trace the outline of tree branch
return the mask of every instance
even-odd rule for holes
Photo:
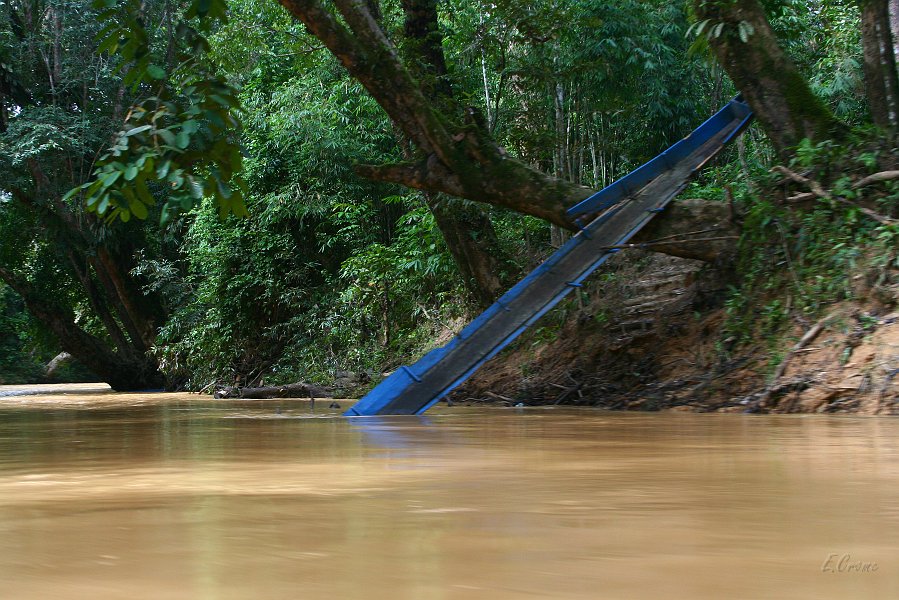
[[[359,176],[376,181],[400,184],[411,188],[425,191],[442,192],[456,196],[464,196],[464,190],[459,184],[453,173],[449,171],[435,159],[433,155],[422,161],[415,163],[398,163],[383,165],[359,165],[354,168]]]
[[[871,185],[875,183],[889,181],[899,179],[899,171],[895,170],[891,171],[884,171],[870,175],[856,182],[852,185],[852,189],[859,189]]]
[[[350,31],[338,23],[336,17],[316,0],[280,0],[281,4],[293,15],[304,23],[309,31],[323,42],[347,69],[350,74],[359,81],[412,141],[427,154],[436,153],[447,166],[453,165],[452,139],[441,119],[433,110],[428,100],[400,60],[395,49],[374,21],[364,4],[356,0],[341,0],[337,3],[350,25]]]
[[[885,225],[892,225],[897,221],[892,219],[844,198],[835,196],[828,192],[816,181],[798,174],[783,166],[775,166],[771,171],[783,174],[791,180],[797,183],[804,185],[810,189],[812,193],[822,199],[839,202],[857,209],[868,217]]]
[[[366,4],[367,0],[333,0],[347,24],[343,25],[322,0],[279,0],[284,7],[307,27],[366,89],[425,158],[418,163],[403,163],[379,166],[361,165],[355,171],[363,177],[401,184],[426,191],[440,192],[502,207],[540,218],[570,230],[577,229],[566,213],[568,208],[596,191],[544,173],[508,156],[497,145],[475,112],[464,114],[456,104],[448,103],[442,108],[439,91],[431,84],[433,76],[441,77],[441,64],[433,64],[434,73],[406,66]],[[436,24],[436,4],[431,0],[402,0],[407,23],[424,46],[438,52]],[[687,254],[705,260],[720,254],[719,250],[693,243]],[[700,228],[687,210],[686,221],[678,227],[684,230]],[[674,217],[669,216],[655,221],[671,221]],[[665,245],[666,254],[674,246]]]

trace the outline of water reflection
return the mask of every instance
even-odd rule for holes
[[[662,414],[638,415],[566,410],[441,409],[425,418],[345,419],[302,401],[216,401],[193,395],[127,395],[83,394],[0,398],[0,593],[1,598],[334,598],[385,599],[526,598],[883,598],[899,596],[899,447],[899,421],[885,419]],[[878,565],[874,572],[824,570],[831,554]]]

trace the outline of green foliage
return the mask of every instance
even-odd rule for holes
[[[0,384],[11,384],[34,381],[38,379],[42,373],[41,365],[30,345],[29,327],[30,322],[21,299],[16,296],[9,287],[0,283]]]
[[[383,112],[326,53],[293,51],[308,48],[309,40],[298,25],[249,1],[232,3],[235,16],[212,37],[212,56],[231,66],[232,85],[240,84],[240,100],[245,112],[241,142],[246,153],[244,168],[251,219],[219,219],[211,199],[184,219],[187,230],[178,260],[166,262],[146,260],[142,268],[176,308],[160,334],[157,353],[165,370],[186,387],[201,388],[211,382],[243,383],[329,380],[337,370],[380,372],[382,366],[431,342],[433,328],[465,306],[453,301],[460,293],[456,270],[431,216],[416,195],[400,196],[397,188],[360,180],[352,171],[354,162],[381,162],[398,159],[398,150]],[[254,35],[272,25],[280,28],[274,38]]]
[[[603,186],[659,152],[692,128],[707,112],[702,92],[708,79],[707,66],[685,56],[687,19],[680,5],[619,0],[612,2],[566,0],[562,2],[454,2],[451,18],[447,16],[445,48],[451,63],[459,66],[452,74],[458,88],[468,91],[464,101],[481,107],[498,139],[513,154],[550,172],[590,185]]]
[[[126,222],[133,216],[144,220],[157,202],[150,184],[157,181],[165,184],[166,192],[161,213],[163,224],[177,211],[189,210],[207,196],[215,200],[223,217],[231,213],[247,216],[243,198],[242,156],[235,136],[240,127],[238,116],[240,105],[235,89],[214,73],[205,58],[211,47],[200,31],[208,31],[216,21],[225,21],[224,0],[196,0],[189,5],[182,19],[170,33],[182,43],[175,64],[167,71],[161,64],[167,57],[154,55],[151,36],[137,15],[142,12],[140,0],[126,0],[123,7],[117,6],[116,0],[95,0],[94,7],[100,10],[99,19],[108,24],[98,35],[100,51],[117,57],[124,76],[123,82],[135,91],[142,85],[152,90],[151,94],[131,107],[113,146],[98,160],[93,180],[71,190],[67,198],[83,192],[88,209],[113,220],[118,218]],[[198,25],[191,25],[190,20],[195,18]]]
[[[455,281],[456,269],[432,215],[423,204],[401,217],[395,239],[391,245],[373,244],[343,262],[340,272],[341,279],[346,282],[346,287],[340,296],[345,306],[362,324],[361,331],[377,330],[378,326],[386,328],[384,342],[394,345],[398,351],[409,351],[409,345],[403,346],[407,341],[390,334],[390,329],[402,331],[414,329],[416,321],[429,316],[427,306],[451,303],[460,292]]]
[[[332,56],[274,1],[251,0],[191,0],[181,3],[99,0],[94,3],[47,0],[48,10],[66,9],[59,41],[45,19],[19,38],[11,21],[0,23],[0,74],[8,123],[0,138],[0,263],[47,294],[56,294],[87,330],[102,337],[104,328],[76,277],[70,256],[90,256],[98,247],[141,248],[131,275],[149,295],[164,298],[165,318],[154,351],[174,382],[198,389],[212,382],[242,383],[328,380],[335,370],[379,371],[419,353],[468,312],[455,267],[433,218],[416,193],[357,178],[353,164],[393,162],[407,157],[384,113]],[[722,35],[748,43],[756,33],[750,23],[690,22],[682,4],[658,1],[542,0],[537,2],[454,0],[440,6],[451,82],[459,104],[480,107],[490,132],[509,153],[548,172],[593,186],[605,185],[675,141],[735,93],[720,70],[695,49]],[[844,204],[823,202],[801,215],[765,200],[761,192],[772,153],[757,131],[749,131],[743,156],[731,149],[689,189],[689,196],[720,200],[731,192],[748,212],[739,272],[746,279],[735,287],[727,302],[732,334],[775,333],[797,315],[811,315],[827,303],[853,294],[846,273],[867,260],[864,248],[885,264],[895,261],[896,228],[877,225]],[[864,120],[856,5],[848,0],[827,2],[765,1],[773,26],[788,51],[841,118],[854,123]],[[796,151],[795,169],[811,170],[844,199],[858,200],[849,175],[876,170],[883,152],[875,144],[848,155],[836,143],[804,143]],[[512,279],[541,261],[550,250],[545,222],[491,208],[502,246],[516,262],[499,275]],[[18,364],[36,348],[50,348],[9,289],[0,288],[3,330],[17,332],[0,340],[0,366]],[[401,19],[397,3],[383,3],[385,30],[398,39]],[[84,225],[78,238],[60,235],[59,206]],[[899,189],[893,184],[876,201],[884,214],[895,212]],[[66,51],[60,75],[44,64],[57,42]],[[533,338],[544,342],[557,334],[553,321]],[[13,198],[40,188],[32,207]],[[601,325],[609,316],[597,311],[594,320]],[[106,56],[97,59],[91,39]]]
[[[859,207],[820,198],[811,208],[799,210],[764,200],[762,195],[772,195],[773,189],[769,186],[756,194],[744,193],[740,199],[746,211],[738,268],[740,284],[731,289],[725,307],[728,315],[727,334],[746,341],[759,338],[773,340],[794,317],[813,318],[833,302],[855,298],[857,283],[868,271],[896,267],[896,224],[882,224],[861,212]],[[815,145],[804,139],[797,149],[794,164],[827,184],[830,194],[852,201],[858,200],[858,191],[852,188],[852,182],[877,166],[873,155],[864,149],[870,145],[859,141],[857,146],[840,146],[829,140]],[[896,209],[896,194],[887,194],[879,200],[887,215]]]
[[[257,204],[251,207],[260,218],[220,222],[210,206],[197,213],[183,252],[190,268],[186,280],[173,279],[174,268],[154,266],[156,285],[190,301],[177,310],[161,333],[159,353],[164,368],[188,387],[201,387],[212,381],[251,383],[266,375],[268,381],[327,380],[336,370],[379,370],[383,364],[428,342],[431,330],[420,325],[434,318],[453,316],[453,299],[459,294],[454,267],[429,213],[419,207],[403,216],[397,224],[393,243],[368,242],[340,261],[313,261],[315,233],[343,224],[350,226],[358,215],[339,211],[331,215],[306,216],[301,222],[272,205]],[[448,309],[429,308],[445,303]]]

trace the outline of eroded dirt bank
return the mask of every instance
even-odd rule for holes
[[[865,277],[858,277],[856,297],[864,300],[833,304],[818,318],[792,318],[775,336],[739,341],[726,333],[727,272],[692,261],[652,254],[622,256],[577,299],[536,326],[505,353],[487,365],[451,397],[454,402],[486,402],[589,405],[624,410],[665,410],[735,412],[852,412],[862,414],[899,414],[899,286],[892,280],[873,291]]]

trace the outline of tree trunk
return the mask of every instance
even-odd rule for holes
[[[504,291],[499,275],[503,254],[495,231],[487,212],[480,206],[425,192],[425,199],[460,271],[465,287],[482,308],[489,306]],[[402,7],[405,15],[403,48],[412,72],[418,79],[422,88],[445,110],[453,110],[456,104],[448,74],[442,45],[443,37],[438,26],[436,0],[402,0]]]
[[[899,3],[894,2],[888,7],[890,24],[893,42],[894,57],[899,58]]]
[[[882,67],[888,97],[894,133],[899,126],[899,71],[897,71],[897,53],[895,47],[896,40],[892,28],[889,4],[886,0],[878,0],[878,27],[881,37]]]
[[[53,298],[40,293],[29,284],[16,277],[6,269],[0,266],[0,277],[21,296],[29,312],[33,316],[51,331],[59,341],[62,349],[69,353],[103,381],[119,392],[163,387],[165,382],[154,359],[144,356],[124,356],[111,350],[108,343],[86,332],[75,324],[75,317],[71,310],[55,302]]]
[[[357,173],[370,179],[400,184],[431,193],[438,192],[504,207],[543,219],[572,231],[577,229],[565,210],[592,194],[596,190],[540,172],[511,157],[496,144],[477,110],[468,108],[459,116],[435,98],[429,87],[416,80],[378,24],[377,19],[361,0],[332,0],[342,19],[330,11],[321,0],[278,0],[282,5],[325,45],[355,79],[360,82],[419,151],[420,160],[395,164],[357,166]],[[776,86],[783,87],[784,81],[798,80],[796,89],[789,87],[792,111],[787,111],[787,124],[776,138],[783,148],[799,142],[807,131],[829,131],[837,122],[810,92],[807,84],[777,46],[759,8],[755,20],[761,19],[773,48],[770,53],[776,66],[790,66],[786,75],[774,76]],[[785,93],[777,90],[774,99],[766,97],[761,86],[756,85],[751,94],[764,110],[780,118],[785,117],[775,101]],[[756,65],[756,75],[771,65]],[[757,3],[744,0],[740,3],[757,7]],[[809,98],[813,101],[806,107],[802,103]],[[440,38],[428,35],[429,41]],[[425,4],[434,0],[420,0]]]
[[[751,107],[781,158],[787,158],[790,149],[806,138],[816,142],[843,135],[844,129],[824,103],[812,92],[808,82],[780,47],[767,19],[763,6],[758,0],[730,0],[726,2],[712,2],[708,0],[694,0],[694,6],[698,19],[710,21],[703,31],[710,36],[709,42],[720,63]]]
[[[40,223],[39,235],[58,240],[65,248],[71,271],[80,284],[89,303],[107,330],[108,340],[89,334],[76,325],[73,310],[56,302],[53,298],[41,293],[6,267],[0,265],[0,277],[23,298],[30,313],[54,333],[63,347],[102,380],[118,390],[144,389],[162,387],[165,382],[156,362],[146,354],[155,341],[156,325],[161,313],[158,301],[143,294],[129,273],[133,255],[130,244],[124,241],[113,247],[99,246],[88,241],[86,220],[60,202],[40,202],[33,196],[14,187],[12,194],[15,201],[25,209],[39,215]],[[39,165],[32,165],[36,194],[45,191],[46,183]],[[107,244],[114,245],[116,240],[106,239]]]
[[[425,194],[428,205],[446,241],[448,247],[459,269],[466,287],[473,297],[482,308],[489,306],[503,293],[504,287],[499,275],[503,266],[502,261],[503,256],[496,233],[487,213],[477,206],[447,197],[438,197],[432,194]]]
[[[861,5],[862,35],[866,94],[872,119],[875,125],[888,132],[894,131],[899,123],[899,84],[896,77],[896,64],[888,8],[886,0],[862,0]]]
[[[165,320],[164,312],[157,297],[144,293],[139,284],[130,274],[134,260],[133,246],[127,242],[117,239],[118,248],[102,246],[96,249],[97,261],[94,265],[95,271],[108,282],[108,293],[119,307],[121,321],[129,323],[129,334],[134,344],[144,352],[154,345],[158,324]]]

